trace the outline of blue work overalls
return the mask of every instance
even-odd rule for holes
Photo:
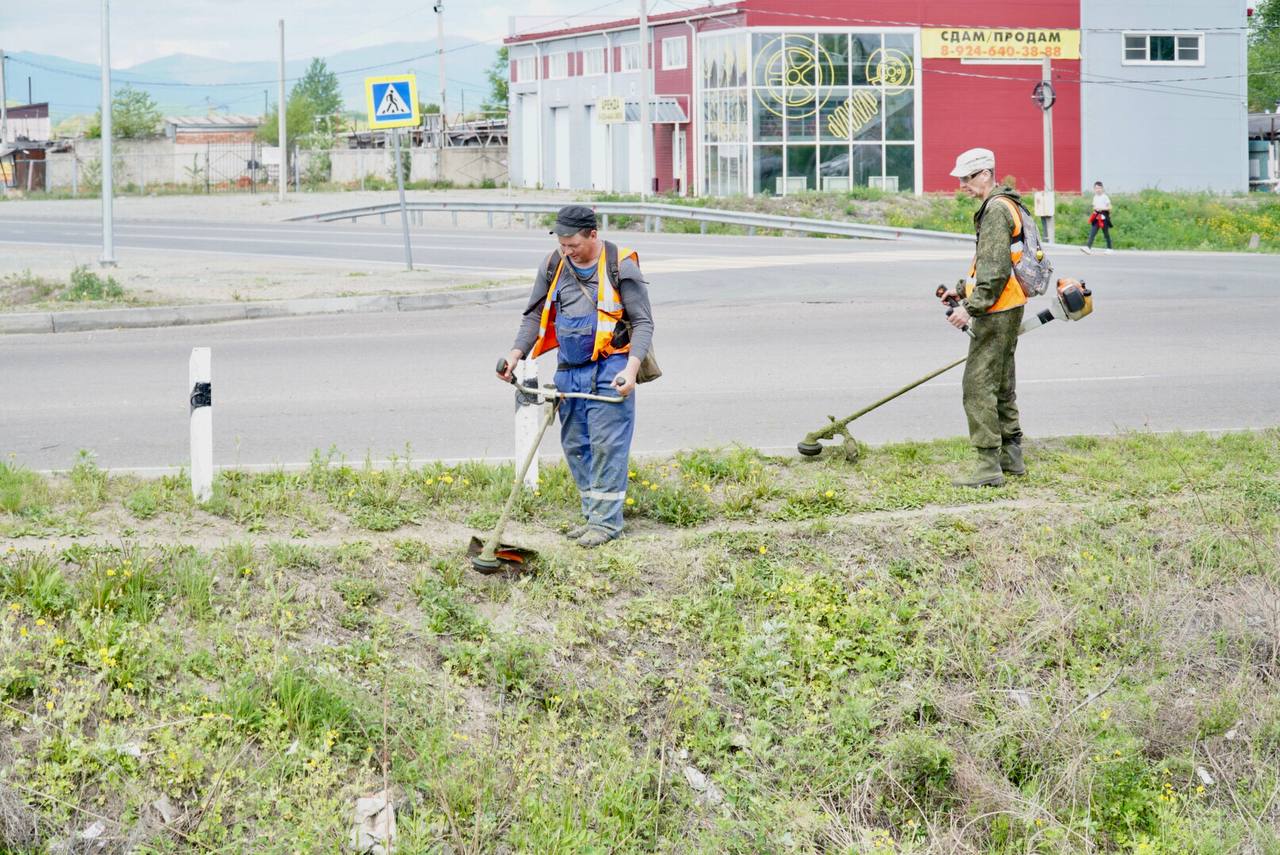
[[[562,447],[570,471],[580,492],[582,512],[588,525],[614,536],[621,533],[628,478],[629,450],[634,428],[635,398],[634,393],[619,404],[571,398],[563,400],[559,408]],[[571,317],[564,312],[562,303],[556,308],[555,327],[559,348],[555,385],[561,391],[613,396],[617,393],[611,382],[627,366],[628,354],[623,353],[592,359],[597,322],[597,312],[593,300],[591,314]]]

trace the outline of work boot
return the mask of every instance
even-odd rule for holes
[[[1001,445],[999,460],[1001,469],[1005,475],[1022,476],[1026,475],[1026,468],[1020,443],[1010,442]]]
[[[1004,485],[1005,480],[1000,463],[1000,448],[976,448],[978,462],[973,472],[968,477],[953,479],[952,484],[959,487],[982,487],[989,486],[998,487]]]
[[[577,541],[578,545],[588,549],[597,547],[616,538],[618,535],[609,533],[597,528],[589,528]]]
[[[585,534],[586,534],[591,527],[586,523],[582,523],[571,528],[565,533],[565,537],[575,541],[579,539]]]

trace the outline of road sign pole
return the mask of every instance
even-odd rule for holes
[[[404,187],[403,165],[401,157],[400,132],[397,128],[392,130],[394,141],[394,155],[395,161],[394,170],[396,175],[399,198],[406,265],[407,270],[413,271],[413,264]]]
[[[1043,110],[1044,156],[1044,186],[1049,212],[1045,219],[1045,236],[1048,243],[1055,243],[1055,213],[1056,209],[1055,198],[1052,101],[1048,101],[1048,107]],[[1042,79],[1048,90],[1052,94],[1052,62],[1050,58],[1044,57]]]

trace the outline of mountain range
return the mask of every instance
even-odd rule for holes
[[[275,103],[278,90],[278,61],[230,61],[186,54],[175,54],[112,71],[113,91],[127,84],[150,94],[164,115],[200,115],[208,112],[259,115]],[[37,103],[48,101],[53,124],[75,115],[92,114],[99,108],[101,87],[99,66],[42,53],[7,51],[5,73],[9,104],[26,103],[29,77],[32,100]],[[406,72],[416,74],[420,101],[427,104],[440,101],[435,41],[390,43],[340,52],[324,58],[329,69],[337,74],[347,110],[365,111],[364,78]],[[491,90],[485,72],[496,58],[498,44],[448,38],[444,39],[449,113],[478,108]],[[289,89],[310,63],[310,58],[286,61],[286,85]]]

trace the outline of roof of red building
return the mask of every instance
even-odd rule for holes
[[[536,32],[514,34],[504,39],[504,44],[516,44],[556,37],[564,37],[638,26],[639,22],[638,16],[616,20],[599,22],[579,26]],[[650,16],[648,20],[651,26],[674,20],[717,16],[740,11],[746,6],[746,0],[734,2],[710,5],[682,11],[664,13]]]

